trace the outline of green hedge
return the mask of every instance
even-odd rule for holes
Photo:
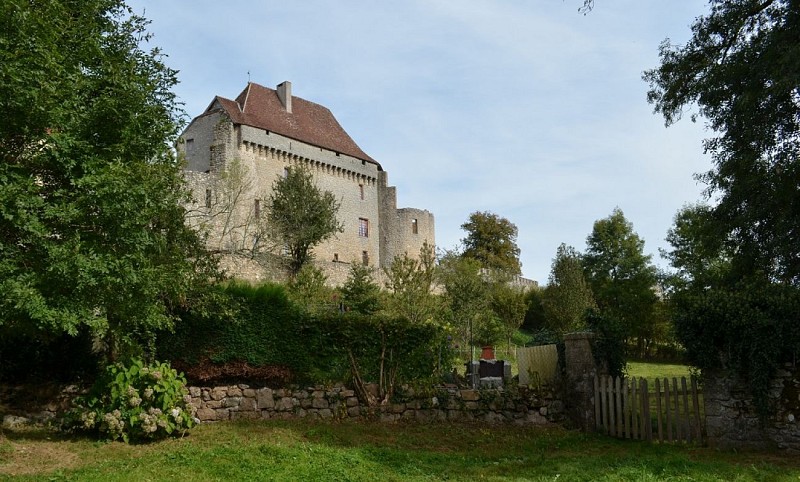
[[[311,315],[290,302],[283,284],[264,284],[256,287],[239,283],[230,283],[219,288],[219,301],[214,308],[204,313],[183,312],[174,332],[159,335],[158,358],[172,361],[174,365],[184,367],[202,364],[221,365],[244,362],[250,367],[278,367],[289,370],[291,381],[298,383],[349,381],[351,365],[350,353],[357,359],[363,377],[368,381],[377,381],[381,353],[397,367],[397,379],[406,381],[432,377],[450,370],[452,357],[445,329],[434,324],[413,324],[404,319],[333,312]]]

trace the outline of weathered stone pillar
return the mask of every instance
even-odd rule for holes
[[[567,414],[571,421],[583,431],[594,430],[595,425],[594,408],[594,379],[597,369],[592,350],[592,341],[595,337],[594,333],[581,332],[564,335],[565,351],[566,385],[564,402]]]

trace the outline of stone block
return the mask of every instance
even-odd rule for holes
[[[347,407],[355,407],[359,405],[359,401],[357,397],[351,396],[346,399],[346,403]]]
[[[210,400],[204,404],[205,407],[211,409],[215,409],[222,408],[223,406],[223,401],[221,400]]]
[[[355,392],[352,390],[342,390],[340,393],[341,397],[346,398],[355,396]]]
[[[247,412],[240,411],[231,412],[231,420],[256,420],[261,417],[260,413],[255,411],[245,411]]]
[[[273,396],[273,390],[266,388],[257,390],[256,396],[257,404],[259,409],[270,409],[274,408],[275,404]]]
[[[242,389],[241,389],[237,386],[233,386],[228,388],[227,392],[229,397],[241,397],[243,394]]]
[[[225,408],[215,409],[217,420],[229,420],[230,418],[230,413],[229,409]]]
[[[245,398],[243,397],[239,405],[239,411],[256,411],[257,405],[255,398]]]
[[[289,397],[284,397],[282,398],[281,398],[276,408],[280,411],[287,411],[292,410],[294,406],[293,399]]]
[[[239,407],[240,403],[241,403],[242,399],[241,397],[232,397],[228,396],[230,397],[225,398],[223,403],[224,407],[229,408],[234,408]]]
[[[480,400],[480,393],[476,390],[465,389],[460,391],[461,398],[465,401],[476,401]]]
[[[300,400],[300,407],[304,409],[308,409],[313,407],[313,399],[307,398],[305,399]]]
[[[192,386],[193,387],[189,387],[189,391],[190,395],[194,398],[200,397],[202,392],[200,388]]]
[[[217,414],[215,410],[208,408],[202,408],[197,410],[196,416],[201,422],[216,421],[217,419]]]
[[[396,414],[400,414],[403,413],[406,409],[406,405],[401,403],[396,403],[391,405],[391,412]]]
[[[224,387],[217,387],[213,389],[212,388],[210,395],[211,399],[214,400],[221,400],[227,396],[227,389]]]
[[[312,401],[312,407],[318,409],[328,409],[329,405],[327,401],[323,398],[318,398],[314,397]]]
[[[324,408],[326,409],[320,409],[319,412],[320,417],[324,419],[327,418],[331,418],[333,417],[333,413],[330,409]]]
[[[325,396],[325,392],[322,390],[316,390],[312,393],[312,397],[317,399],[326,397]]]
[[[247,388],[242,390],[242,395],[245,397],[251,398],[255,398],[256,391],[253,389]]]
[[[356,406],[350,406],[347,410],[347,415],[350,417],[357,418],[355,417],[360,417],[361,413],[361,411],[360,407]]]

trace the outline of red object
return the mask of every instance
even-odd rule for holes
[[[488,360],[494,360],[495,358],[494,346],[485,346],[483,347],[482,348],[481,359]]]

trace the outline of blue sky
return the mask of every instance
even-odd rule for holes
[[[429,209],[436,217],[437,246],[451,249],[465,236],[460,227],[474,211],[492,211],[518,225],[523,275],[545,284],[557,246],[563,242],[583,251],[594,221],[608,216],[618,205],[645,242],[645,250],[659,266],[666,266],[658,253],[678,208],[700,199],[703,188],[692,175],[710,169],[710,158],[703,154],[701,139],[709,134],[701,123],[693,124],[687,119],[667,129],[646,101],[647,85],[640,79],[643,71],[658,65],[658,44],[667,37],[679,44],[689,39],[691,21],[708,10],[705,0],[599,0],[588,16],[577,13],[582,0],[491,1],[465,0],[402,0],[394,2],[316,0],[278,2],[187,0],[130,0],[133,10],[151,20],[152,45],[162,48],[169,66],[180,71],[176,92],[190,118],[200,114],[216,95],[233,98],[251,81],[271,87],[290,79],[294,95],[327,106],[354,140],[389,172],[389,182],[398,187],[398,206]]]

